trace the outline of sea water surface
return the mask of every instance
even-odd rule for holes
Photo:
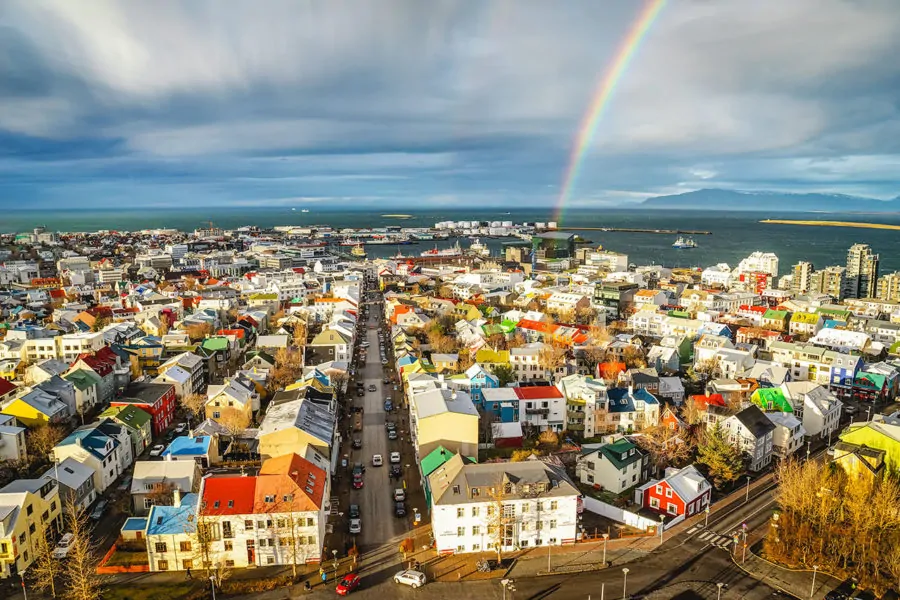
[[[853,243],[868,243],[880,257],[880,273],[900,270],[900,231],[764,224],[758,221],[765,218],[819,219],[900,224],[900,215],[889,215],[719,212],[682,210],[597,209],[587,210],[567,210],[560,226],[576,227],[705,230],[713,234],[693,236],[699,247],[688,250],[675,250],[671,246],[676,236],[648,233],[629,233],[577,230],[572,231],[606,249],[627,254],[630,262],[637,264],[659,264],[678,267],[704,267],[724,262],[732,267],[754,250],[773,252],[780,258],[780,274],[788,274],[791,264],[808,259],[816,268],[846,264],[846,252]],[[555,220],[552,208],[519,210],[450,208],[446,209],[389,211],[383,213],[407,212],[413,217],[408,219],[383,217],[381,212],[313,209],[308,213],[283,207],[272,208],[218,207],[217,208],[41,211],[7,211],[0,216],[0,232],[29,231],[40,224],[57,231],[135,230],[167,227],[188,231],[207,226],[209,221],[224,229],[248,225],[267,227],[278,225],[329,225],[336,228],[388,226],[427,227],[441,221],[453,220],[533,222]],[[453,242],[423,243],[406,246],[366,246],[370,257],[390,256],[397,253],[416,254],[433,247],[446,247]],[[496,256],[514,238],[484,240]],[[470,240],[461,240],[463,248]]]

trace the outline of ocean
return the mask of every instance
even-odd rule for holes
[[[780,274],[788,273],[791,265],[801,260],[810,260],[816,268],[846,264],[846,252],[853,243],[868,243],[880,256],[880,273],[900,270],[900,231],[763,224],[759,220],[768,218],[841,220],[900,224],[900,215],[889,215],[717,212],[681,210],[567,210],[561,226],[709,230],[713,235],[694,236],[698,248],[678,251],[670,247],[676,237],[671,235],[586,231],[572,231],[606,249],[627,254],[630,262],[637,264],[660,264],[672,267],[704,267],[724,262],[732,267],[753,251],[771,251],[780,258]],[[133,230],[166,227],[189,231],[211,222],[226,229],[247,225],[261,226],[326,224],[337,228],[397,225],[423,228],[445,220],[512,221],[516,223],[554,220],[553,209],[504,210],[500,209],[462,209],[407,210],[412,219],[385,218],[381,212],[345,210],[310,210],[309,214],[287,208],[260,208],[228,207],[221,208],[97,210],[81,211],[6,211],[0,219],[0,232],[29,231],[40,224],[57,231],[93,231],[103,229]],[[453,242],[421,243],[415,245],[399,246],[366,246],[369,257],[383,257],[398,253],[416,254],[433,247],[446,247]],[[514,238],[484,240],[495,255],[501,253],[503,243]],[[468,246],[468,240],[461,240],[461,246]]]

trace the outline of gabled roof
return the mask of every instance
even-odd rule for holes
[[[716,393],[711,394],[699,394],[690,396],[691,400],[694,401],[699,409],[704,410],[710,405],[723,407],[727,405],[722,394]]]
[[[598,450],[616,469],[621,470],[631,464],[642,460],[644,453],[632,442],[624,437],[612,443],[601,446]]]
[[[658,405],[659,403],[655,396],[643,389],[632,390],[629,394],[629,388],[612,388],[607,391],[608,401],[608,412],[613,413],[619,413],[634,412],[637,410],[636,405],[636,401],[642,401],[646,404],[651,405]]]
[[[0,396],[6,395],[16,389],[17,389],[17,386],[6,379],[0,377]]]
[[[147,493],[146,484],[150,484],[166,482],[176,486],[181,492],[188,492],[192,489],[195,478],[198,478],[198,467],[195,461],[175,460],[150,461],[135,461],[130,493],[135,494]]]
[[[182,497],[179,507],[159,505],[153,505],[147,518],[147,535],[166,535],[189,534],[196,531],[196,515],[199,498],[197,494],[190,493]]]
[[[255,502],[257,512],[317,511],[323,506],[327,475],[325,471],[299,455],[293,453],[268,459],[262,463],[256,485]],[[267,502],[266,497],[274,497],[276,502]],[[286,494],[289,500],[283,500]]]
[[[84,369],[78,369],[67,374],[62,377],[73,384],[78,390],[83,391],[99,385],[101,381],[99,376],[94,372]]]
[[[101,414],[101,417],[105,417],[112,418],[128,427],[140,429],[147,425],[153,417],[147,412],[138,406],[129,404],[122,406],[112,406]]]
[[[774,425],[756,405],[750,405],[733,416],[755,437],[760,438],[775,430]]]
[[[207,436],[199,436],[195,437],[187,436],[177,436],[163,452],[163,456],[173,455],[174,456],[202,456],[209,453],[211,438]]]
[[[239,477],[231,476],[224,477],[206,477],[203,484],[201,508],[200,513],[204,515],[227,515],[252,514],[254,508],[256,477],[248,476]]]
[[[526,387],[518,387],[512,388],[517,396],[520,400],[533,400],[560,399],[564,398],[562,392],[554,386],[530,386]]]

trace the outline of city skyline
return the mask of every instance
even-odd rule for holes
[[[170,2],[146,6],[103,2],[86,10],[61,2],[11,2],[0,15],[7,61],[0,74],[0,208],[100,208],[121,203],[151,207],[229,205],[466,205],[554,206],[563,194],[571,206],[630,206],[646,197],[709,188],[845,193],[887,199],[898,195],[896,130],[900,124],[893,97],[900,16],[890,3],[808,2],[789,3],[698,2],[576,3],[565,10],[538,3],[393,3],[388,11],[381,5],[269,3],[264,11],[249,3],[230,3],[227,11],[208,4]],[[650,5],[661,5],[634,44],[627,44]],[[577,160],[582,166],[568,193],[561,193]],[[605,108],[590,120],[602,96]]]

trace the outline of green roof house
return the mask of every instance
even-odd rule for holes
[[[74,385],[76,410],[81,414],[88,411],[98,403],[101,380],[100,376],[92,371],[84,369],[77,369],[66,374],[62,377]]]
[[[751,395],[751,402],[760,408],[763,412],[778,412],[793,413],[794,411],[790,401],[785,397],[781,388],[759,388]]]
[[[152,433],[151,424],[152,418],[149,413],[134,405],[113,406],[104,411],[100,416],[114,420],[128,431],[132,442],[134,457],[138,457],[150,443],[152,439]]]

